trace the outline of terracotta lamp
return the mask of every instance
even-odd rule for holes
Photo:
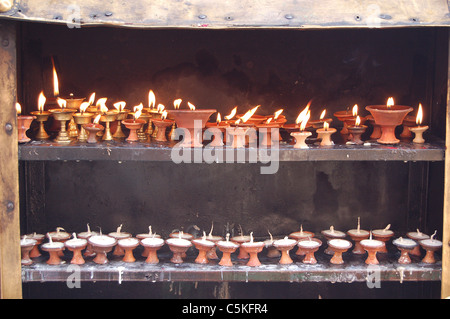
[[[77,237],[82,239],[86,239],[86,240],[90,237],[95,235],[99,235],[99,233],[97,232],[91,231],[91,230],[88,223],[87,226],[87,231],[81,232],[77,234]],[[92,247],[90,243],[88,242],[85,250],[83,255],[86,257],[91,257],[95,256],[95,252],[92,249]]]
[[[342,259],[342,254],[352,247],[352,243],[347,240],[343,239],[332,239],[328,241],[328,247],[334,252],[333,256],[330,261],[330,263],[335,264],[343,264],[344,262],[343,257]]]
[[[49,253],[49,259],[45,262],[49,265],[58,265],[62,263],[62,261],[60,257],[61,254],[62,256],[62,252],[64,249],[64,243],[62,242],[54,242],[51,235],[47,234],[47,236],[49,240],[50,241],[41,245],[41,249]]]
[[[394,240],[393,239],[393,244],[400,250],[401,254],[398,260],[399,264],[409,264],[411,263],[411,259],[409,255],[409,254],[414,248],[418,246],[417,242],[411,239],[405,239],[401,237]]]
[[[205,126],[207,130],[211,133],[212,137],[212,141],[208,145],[208,146],[213,147],[219,147],[223,146],[226,141],[226,136],[227,134],[226,129],[231,126],[230,125],[227,121],[223,121],[222,122],[220,113],[217,114],[216,122],[207,122]]]
[[[242,243],[241,246],[249,255],[249,259],[246,265],[252,267],[256,267],[261,265],[261,261],[260,263],[258,256],[258,253],[261,252],[264,247],[264,242],[257,242],[253,241],[253,236],[251,231],[250,236],[250,241]]]
[[[25,143],[31,141],[31,140],[26,134],[33,120],[37,117],[32,115],[28,116],[24,115],[20,115],[21,113],[21,107],[19,103],[16,103],[17,118],[18,138],[18,142],[21,143]]]
[[[157,255],[157,251],[164,245],[164,241],[162,238],[156,237],[148,237],[147,238],[143,238],[140,242],[147,252],[146,254],[146,258],[145,262],[149,264],[155,264],[159,263],[159,259]]]
[[[172,259],[171,257],[171,262],[176,264],[180,264],[184,262],[183,257],[184,256],[185,256],[187,251],[192,245],[191,241],[189,240],[184,239],[180,236],[177,238],[170,238],[165,241],[168,245],[173,254]]]
[[[121,239],[117,241],[117,246],[119,246],[124,251],[124,255],[122,259],[122,261],[128,263],[132,263],[136,261],[136,260],[133,254],[133,250],[139,245],[139,240],[136,238],[131,237],[127,238]]]
[[[239,247],[239,244],[229,240],[230,233],[226,235],[226,240],[217,242],[217,246],[222,253],[222,257],[220,261],[219,260],[219,265],[224,266],[230,267],[234,265],[233,264],[231,258],[231,254],[235,252]]]
[[[161,238],[161,236],[157,234],[152,232],[152,226],[149,226],[149,232],[147,233],[136,234],[136,238],[142,241],[143,239],[148,238]],[[141,252],[141,256],[146,257],[148,256],[149,250],[144,244],[144,249],[142,253]],[[155,243],[159,243],[159,241],[155,241]],[[141,243],[142,245],[142,242]]]
[[[300,252],[298,255],[304,255],[303,263],[308,264],[316,264],[317,262],[314,253],[319,249],[322,244],[320,240],[316,238],[309,237],[304,239],[299,240],[297,245]]]
[[[167,111],[163,111],[163,112],[160,119],[156,118],[152,119],[153,124],[154,124],[157,129],[157,134],[154,140],[160,142],[165,142],[167,141],[166,134],[167,127],[171,126],[175,123],[173,120],[167,119]]]
[[[346,235],[344,232],[337,230],[334,229],[334,226],[330,226],[330,229],[325,230],[321,231],[321,234],[329,241],[332,239],[342,239],[346,237]],[[334,251],[329,247],[327,247],[324,252],[325,254],[332,255],[334,254]]]
[[[116,245],[118,241],[114,238],[100,233],[100,235],[96,235],[89,237],[88,242],[91,246],[96,255],[93,261],[98,264],[105,264],[109,262],[107,255]]]
[[[366,239],[368,239],[370,235],[369,231],[360,229],[360,219],[358,216],[358,225],[356,229],[351,229],[347,231],[347,233],[355,243],[353,248],[352,253],[358,255],[365,254],[365,250],[363,248],[360,244],[361,240]]]
[[[387,228],[374,230],[372,232],[374,239],[378,240],[384,243],[383,248],[378,252],[383,253],[387,253],[386,243],[394,236],[394,232],[393,231],[389,229],[391,225],[390,224],[385,227]]]
[[[242,244],[250,241],[251,237],[246,235],[239,235],[231,238],[231,241],[236,243],[240,246],[239,248],[239,252],[237,258],[240,259],[248,259],[249,257],[249,255],[245,249],[245,247],[242,247]]]
[[[280,264],[292,264],[293,262],[292,258],[289,255],[289,251],[293,249],[297,243],[297,241],[293,239],[289,239],[287,236],[283,239],[276,240],[272,243],[274,247],[281,251],[281,257],[279,261]]]
[[[101,115],[99,113],[93,121],[93,123],[84,124],[83,127],[86,131],[88,135],[86,142],[90,144],[98,143],[97,138],[97,133],[103,131],[104,127],[98,123],[100,119]]]
[[[202,238],[197,238],[192,240],[192,242],[199,252],[198,255],[195,260],[195,263],[201,264],[205,264],[209,263],[209,260],[207,254],[211,249],[215,247],[215,243],[206,239],[206,233],[204,233]]]
[[[358,115],[356,119],[354,125],[348,125],[349,137],[349,138],[353,143],[357,145],[361,145],[365,143],[361,140],[362,133],[363,135],[367,128],[367,126],[361,124],[361,121],[359,116]]]
[[[422,106],[423,105],[419,104],[418,112],[416,118],[416,122],[417,126],[409,127],[409,130],[415,134],[415,136],[412,143],[423,144],[425,141],[423,137],[423,133],[430,127],[426,126],[422,126],[423,115]]]
[[[73,237],[73,238],[68,240],[64,243],[66,248],[70,251],[74,252],[71,260],[70,263],[80,265],[85,263],[85,261],[82,254],[82,250],[86,248],[87,244],[87,239],[77,238],[76,234],[74,232]]]
[[[367,251],[368,255],[365,261],[365,263],[371,265],[375,265],[379,264],[379,262],[376,255],[378,251],[382,250],[384,246],[383,242],[378,240],[372,239],[372,233],[370,233],[370,235],[368,239],[361,240],[360,245]]]
[[[26,235],[20,240],[21,254],[21,264],[24,265],[31,265],[33,262],[30,256],[30,253],[32,249],[36,246],[37,242],[36,240],[29,238],[28,239]]]
[[[272,141],[273,139],[277,141],[279,141],[279,131],[281,124],[273,120],[273,118],[269,118],[269,119],[261,123],[255,125],[259,133],[259,136],[260,140],[259,145],[263,147],[269,147],[272,145]]]
[[[29,253],[29,257],[32,258],[36,258],[40,256],[41,256],[41,254],[38,247],[41,245],[46,235],[42,234],[33,233],[31,234],[24,235],[24,237],[35,240],[37,242]]]
[[[117,241],[122,239],[129,238],[132,236],[131,233],[126,232],[122,232],[122,223],[116,230],[115,232],[111,232],[107,235],[109,236],[117,240]],[[116,245],[113,254],[115,256],[124,256],[125,252],[125,250],[120,245]]]
[[[416,232],[409,232],[405,235],[409,238],[417,242],[418,242],[421,240],[427,239],[431,237],[430,236],[426,234],[425,234],[417,229]],[[418,245],[410,252],[409,253],[410,255],[419,256],[421,256],[420,247],[420,245]]]
[[[323,127],[316,130],[317,136],[320,140],[321,138],[320,145],[321,146],[331,146],[333,145],[333,141],[331,139],[331,135],[335,133],[337,130],[334,128],[330,128],[328,122],[324,122],[323,125]]]
[[[316,235],[312,232],[306,231],[304,231],[302,226],[301,224],[300,229],[298,232],[294,232],[290,234],[289,233],[289,238],[292,238],[298,241],[310,238],[312,238]],[[296,255],[304,255],[304,251],[298,246],[299,247],[296,252]]]
[[[442,242],[436,239],[434,239],[435,234],[436,236],[436,230],[432,236],[428,239],[426,239],[419,241],[420,246],[426,251],[426,254],[422,260],[423,263],[432,264],[436,263],[435,257],[434,255],[437,250],[441,249],[442,245]]]

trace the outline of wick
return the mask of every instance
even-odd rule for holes
[[[77,239],[76,233],[74,231],[73,236],[74,237],[72,238]]]
[[[149,235],[152,235],[152,227],[150,224],[149,229]]]
[[[206,239],[206,234],[204,230],[203,232],[202,241],[205,241]]]
[[[402,242],[403,242],[403,237],[400,237],[399,241]]]
[[[230,235],[228,232],[226,235],[226,241],[229,242],[229,239]]]
[[[53,243],[52,238],[52,237],[48,232],[47,235],[49,239],[49,243]]]
[[[99,229],[100,236],[102,236],[102,231],[100,226]]]
[[[420,229],[416,229],[418,235],[420,236],[421,234],[422,233],[418,230]]]
[[[369,239],[372,240],[372,231],[370,231],[370,235]]]
[[[90,228],[89,223],[87,223],[87,229],[88,233],[91,233],[91,229]]]
[[[270,241],[273,242],[273,237],[271,233],[270,232],[269,230],[268,232],[270,237]]]
[[[300,233],[302,236],[303,232],[303,228],[301,223],[300,229]]]
[[[117,228],[116,232],[119,234],[121,233],[122,224]]]
[[[435,232],[430,236],[432,237],[430,237],[433,242],[435,240],[434,237],[436,235],[437,231],[436,229]]]
[[[183,233],[181,230],[178,235],[178,238],[181,239],[182,239],[182,235]]]
[[[60,230],[65,231],[64,228],[60,227],[57,227],[56,229],[58,234],[60,231]]]
[[[250,235],[250,243],[253,243],[253,232],[251,232]]]
[[[360,217],[358,217],[357,234],[358,233],[360,233]]]
[[[212,221],[211,229],[209,235],[210,238],[212,238],[213,227],[213,223]]]
[[[242,226],[240,224],[239,226],[239,231],[241,236],[243,236]]]
[[[334,233],[334,226],[330,226],[330,229],[331,233]]]
[[[383,228],[383,232],[385,232],[390,228],[391,224],[388,224],[385,228],[384,230]]]

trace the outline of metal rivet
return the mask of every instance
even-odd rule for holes
[[[200,19],[205,19],[208,17],[206,15],[202,14],[201,14],[197,17]]]
[[[13,130],[13,125],[10,123],[6,123],[5,126],[5,131],[9,134],[11,134]]]
[[[230,16],[226,16],[225,19],[225,20],[230,21],[234,19]]]
[[[413,22],[417,22],[420,20],[417,18],[411,18],[410,20]]]
[[[293,15],[290,14],[286,14],[285,17],[287,19],[293,19],[294,18]]]
[[[62,16],[60,15],[58,15],[53,17],[55,18],[53,19],[58,20],[62,20]]]
[[[7,211],[9,212],[13,210],[14,210],[14,206],[15,206],[13,202],[9,201],[7,201],[6,206]]]
[[[357,15],[353,18],[357,21],[360,21],[361,19],[362,18],[358,15]]]
[[[104,15],[108,17],[112,16],[113,14],[113,13],[108,11],[107,13],[106,11]]]
[[[387,14],[380,14],[379,17],[381,19],[389,20],[392,19],[392,16],[391,16]]]

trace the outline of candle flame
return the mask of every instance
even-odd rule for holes
[[[423,112],[421,103],[419,103],[419,104],[416,120],[416,124],[418,125],[422,124],[423,118]]]
[[[220,111],[217,115],[216,122],[218,124],[221,122],[221,118]]]
[[[394,105],[394,101],[393,97],[389,97],[386,104],[388,108],[389,108]]]
[[[21,113],[21,107],[20,103],[16,102],[16,109],[17,115],[20,115]]]
[[[38,110],[42,112],[44,110],[44,106],[46,101],[46,97],[44,96],[43,91],[42,91],[39,96],[38,101]]]
[[[353,116],[357,116],[358,112],[358,106],[359,105],[355,104],[352,109],[352,112]]]
[[[225,119],[228,120],[232,119],[236,114],[237,112],[237,106],[234,108],[233,109],[229,115],[224,116]]]
[[[259,104],[258,106],[257,106],[246,112],[242,118],[241,118],[243,123],[246,123],[255,113],[260,106]]]
[[[329,123],[328,122],[324,122],[323,127],[325,131],[328,131],[329,127]]]
[[[311,113],[309,109],[306,115],[302,121],[300,125],[300,131],[304,131],[306,127],[308,121],[310,117],[310,113]]]
[[[62,109],[66,108],[67,104],[67,101],[64,99],[58,97],[57,100],[57,102],[61,109],[62,107]]]
[[[306,116],[308,112],[310,107],[311,101],[309,101],[307,105],[299,114],[296,120],[296,123],[297,125],[303,121],[303,120]]]
[[[157,112],[160,113],[161,113],[165,110],[165,106],[162,104],[158,104],[157,108]]]
[[[90,96],[88,101],[89,103],[89,105],[93,105],[95,100],[95,96],[96,94],[94,91]]]
[[[358,115],[356,119],[355,124],[357,126],[359,126],[361,122],[359,115]]]
[[[101,116],[101,114],[99,114],[94,118],[93,122],[94,124],[98,124]]]
[[[53,57],[51,57],[51,59],[53,70],[53,79],[54,95],[56,98],[59,94],[59,84],[58,77],[55,66]]]
[[[276,120],[283,111],[283,109],[281,109],[279,110],[274,113],[274,120]]]
[[[193,103],[187,102],[188,105],[191,111],[195,110],[196,106],[195,108],[195,105],[191,104]]]
[[[113,106],[120,112],[122,112],[126,105],[126,102],[124,101],[120,101],[113,104]]]
[[[182,99],[178,99],[174,100],[173,104],[175,109],[179,109],[180,105],[182,101]]]
[[[84,113],[89,106],[90,105],[89,102],[83,102],[81,103],[79,108],[81,113]]]
[[[168,113],[165,109],[162,113],[161,118],[163,120],[165,120],[167,117]]]
[[[324,109],[321,114],[320,116],[320,120],[324,119],[324,118],[326,114],[326,109]]]
[[[155,107],[156,99],[154,92],[151,89],[149,92],[148,99],[149,105],[148,103],[149,107],[149,108],[153,109]]]

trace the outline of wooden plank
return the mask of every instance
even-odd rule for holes
[[[3,74],[0,78],[0,143],[1,147],[0,158],[0,252],[0,298],[5,299],[22,298],[21,281],[20,229],[19,220],[19,192],[18,169],[18,137],[15,105],[16,99],[17,78],[16,67],[16,22],[3,21],[0,26],[0,74]]]
[[[383,0],[362,1],[352,0],[324,0],[320,1],[302,0],[290,0],[286,1],[274,0],[237,0],[221,1],[199,0],[174,0],[170,1],[156,0],[130,1],[112,0],[106,1],[82,0],[60,0],[51,2],[23,0],[15,3],[12,9],[2,13],[2,17],[22,20],[66,24],[71,28],[83,25],[111,25],[125,27],[138,27],[142,28],[153,27],[212,28],[256,28],[260,27],[301,28],[360,27],[437,26],[446,26],[450,24],[448,4],[445,0],[414,1],[406,0],[393,1]]]

